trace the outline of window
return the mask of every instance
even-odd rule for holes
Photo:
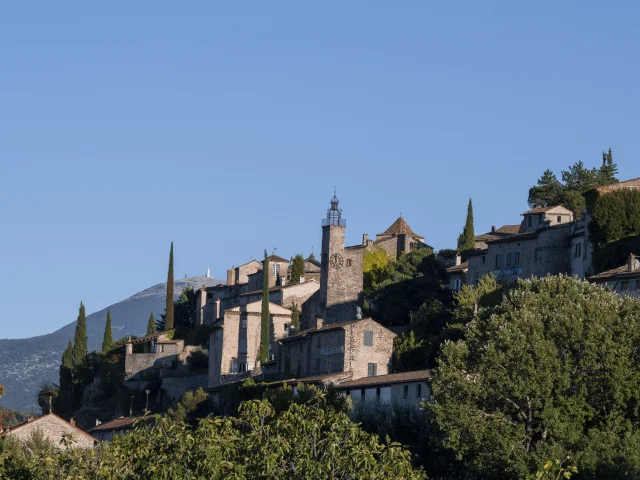
[[[514,265],[520,265],[520,252],[515,252],[514,255]]]
[[[377,388],[376,386],[376,399],[379,403],[380,401],[381,387],[380,389],[379,385]]]
[[[502,254],[496,254],[495,259],[495,264],[496,268],[502,268],[503,266],[503,261]]]
[[[506,256],[506,266],[511,266],[513,264],[512,261],[512,253],[508,253]]]
[[[208,292],[207,295],[207,300],[212,300],[213,298],[213,292]]]
[[[422,394],[422,386],[421,384],[417,384],[416,387],[416,396],[417,398],[421,398]]]
[[[373,363],[369,363],[368,366],[368,376],[372,377],[377,375],[377,364]]]
[[[387,386],[388,387],[381,387],[380,390],[379,401],[381,405],[386,406],[391,405],[391,388]]]
[[[365,397],[365,388],[361,388],[361,397],[364,401]]]
[[[238,352],[246,354],[247,352],[247,339],[239,339]]]
[[[532,227],[533,216],[529,215],[527,217],[527,223],[528,227]]]
[[[403,390],[403,397],[405,400],[408,399],[408,395],[409,387],[408,385],[404,385]]]
[[[629,290],[629,282],[627,281],[622,281],[621,284],[621,289],[622,291],[626,291]]]
[[[538,222],[541,226],[544,220],[544,216],[543,214],[539,214]]]
[[[574,246],[574,258],[580,258],[582,255],[581,247],[582,247],[581,243],[576,243]]]
[[[241,319],[240,324],[241,328],[247,328],[247,319]]]
[[[289,324],[288,323],[284,323],[284,332],[288,332],[289,326]]]
[[[280,268],[280,264],[276,263],[274,263],[273,266],[273,276],[275,277],[279,277]]]
[[[562,223],[562,218],[561,216],[557,216],[557,223]]]
[[[351,267],[352,265],[352,261],[351,259],[347,259],[346,261],[346,265],[347,267]]]
[[[373,331],[365,331],[364,334],[364,346],[373,346]]]

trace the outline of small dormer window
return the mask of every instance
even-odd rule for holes
[[[562,218],[561,216],[557,216],[557,223],[562,223]]]
[[[530,229],[532,227],[532,223],[533,217],[530,215],[528,215],[527,218],[527,225]]]

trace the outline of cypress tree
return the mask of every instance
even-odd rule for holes
[[[74,367],[77,367],[81,365],[85,359],[87,354],[87,337],[85,308],[82,301],[79,308],[79,313],[76,326],[72,354],[72,362]]]
[[[59,381],[60,389],[64,391],[72,391],[72,384],[73,380],[72,376],[73,360],[73,349],[71,340],[69,340],[67,347],[63,353],[62,357],[62,361],[59,372]]]
[[[156,333],[156,322],[155,317],[153,313],[151,313],[149,319],[147,327],[146,335],[148,335]]]
[[[165,315],[164,319],[165,321],[165,330],[170,330],[174,328],[174,283],[173,254],[173,242],[171,242],[167,282],[166,302]]]
[[[294,258],[291,265],[291,274],[290,283],[295,284],[300,282],[300,277],[304,276],[305,266],[305,261],[301,254],[297,254]]]
[[[108,310],[107,314],[104,334],[103,339],[102,348],[102,352],[105,353],[111,349],[113,345],[112,326],[112,322],[111,317],[110,310]]]
[[[261,333],[260,346],[257,360],[263,363],[269,360],[269,326],[270,322],[269,301],[269,263],[266,250],[264,251],[263,272],[263,290],[262,297],[261,320]]]
[[[473,200],[469,199],[467,216],[465,225],[462,233],[458,239],[458,251],[465,251],[472,250],[475,246],[474,222],[473,217],[473,210],[472,201]]]
[[[300,311],[299,311],[296,303],[293,303],[292,306],[291,324],[294,328],[297,334],[300,330]]]

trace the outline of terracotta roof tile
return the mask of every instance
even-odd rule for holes
[[[464,262],[459,265],[457,265],[447,268],[447,272],[452,273],[453,273],[461,271],[468,270],[469,264],[468,260],[467,262]]]
[[[339,384],[339,388],[352,388],[363,387],[371,385],[384,385],[409,382],[413,381],[428,380],[431,376],[431,370],[420,370],[418,371],[414,371],[367,377],[349,381]]]
[[[378,235],[390,235],[409,234],[418,237],[423,238],[414,232],[413,232],[411,228],[404,219],[403,217],[399,217],[386,231]]]
[[[149,416],[145,417],[141,416],[136,417],[121,417],[97,426],[89,430],[88,429],[88,433],[100,431],[119,430],[124,429],[128,429],[133,428],[134,424],[139,420],[144,419],[150,420],[155,418],[153,416]]]

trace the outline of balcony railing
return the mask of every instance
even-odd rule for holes
[[[322,220],[322,227],[331,225],[336,226],[346,227],[346,219],[340,218],[326,218]]]

